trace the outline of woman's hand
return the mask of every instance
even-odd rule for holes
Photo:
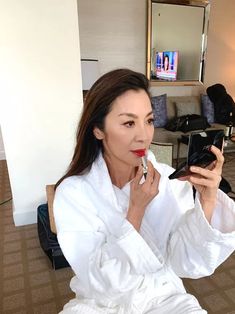
[[[127,220],[135,227],[138,232],[145,212],[146,207],[158,193],[158,189],[160,177],[160,175],[154,168],[152,164],[148,160],[148,172],[144,183],[140,184],[140,181],[143,176],[143,170],[142,166],[139,166],[137,173],[130,186],[130,197],[129,206],[127,214]]]
[[[216,196],[217,192],[221,179],[223,163],[224,163],[224,157],[221,151],[215,146],[211,146],[211,152],[215,155],[217,160],[211,164],[208,168],[204,168],[193,166],[190,167],[190,170],[193,174],[188,177],[188,181],[192,183],[200,195],[200,201],[206,217],[209,223],[210,222],[216,202]]]

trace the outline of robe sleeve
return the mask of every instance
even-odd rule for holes
[[[142,283],[149,274],[155,273],[158,269],[162,268],[162,262],[157,258],[141,236],[127,220],[120,215],[115,220],[115,225],[111,228],[112,232],[108,232],[103,221],[98,217],[93,207],[89,207],[89,202],[86,204],[83,200],[82,193],[78,193],[71,188],[67,183],[62,182],[56,191],[54,203],[54,213],[57,230],[58,241],[65,256],[75,273],[79,279],[81,286],[79,293],[85,293],[89,292],[90,297],[100,298],[104,299],[104,296],[115,299],[127,292],[140,287]]]
[[[179,220],[176,224],[171,233],[168,245],[168,261],[178,276],[182,277],[197,278],[210,275],[215,271],[215,269],[231,255],[235,248],[235,204],[233,200],[229,198],[226,194],[219,190],[217,191],[217,201],[210,225],[205,217],[205,216],[199,200],[199,195],[196,193],[195,204],[182,214]],[[177,197],[177,194],[180,190],[179,186],[182,185],[182,188],[185,190],[185,186],[184,182],[180,182],[176,182],[171,185],[177,184],[178,192],[173,187],[172,192],[175,196],[176,203],[182,207],[181,199]],[[184,191],[184,197],[191,199],[192,192],[190,186],[187,192]]]
[[[175,212],[175,222],[171,228],[170,235],[167,244],[167,250],[166,259],[177,275],[181,277],[198,278],[211,275],[220,264],[226,260],[228,256],[232,254],[235,248],[235,202],[219,189],[217,193],[217,201],[211,221],[210,225],[205,216],[199,200],[199,195],[196,193],[195,201],[193,197],[192,186],[187,182],[176,180],[169,180],[168,177],[174,170],[173,168],[163,164],[159,165],[156,161],[154,156],[149,152],[149,158],[156,169],[161,173],[164,189],[168,186],[168,198],[171,199],[171,206]]]

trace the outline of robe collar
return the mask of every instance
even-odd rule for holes
[[[116,209],[120,212],[122,211],[118,203],[116,196],[106,163],[103,157],[102,152],[100,152],[98,156],[95,161],[94,161],[90,170],[88,174],[87,175],[87,179],[91,184],[97,188],[97,193],[99,193],[102,198],[103,199],[109,203],[112,203],[112,207],[114,205]]]

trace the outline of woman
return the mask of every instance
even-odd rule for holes
[[[173,168],[157,162],[151,152],[147,150],[154,134],[153,117],[147,80],[144,75],[125,69],[119,69],[105,74],[93,85],[86,98],[77,134],[77,143],[71,164],[66,174],[57,184],[54,206],[54,212],[59,243],[76,276],[71,281],[71,287],[77,296],[65,306],[61,314],[74,313],[115,313],[119,314],[156,313],[206,313],[192,295],[187,294],[179,277],[197,278],[212,274],[217,266],[223,262],[233,251],[235,246],[235,207],[233,201],[218,189],[223,163],[223,154],[215,147],[211,148],[217,159],[212,170],[192,167],[193,174],[183,181],[167,179]],[[145,150],[148,158],[148,171],[145,181],[140,156]],[[197,190],[195,201],[193,197],[192,183]]]
[[[163,65],[164,71],[168,71],[169,69],[169,57],[166,53],[164,56],[163,63]]]

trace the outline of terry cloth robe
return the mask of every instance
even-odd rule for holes
[[[58,240],[64,254],[76,275],[71,281],[70,287],[76,294],[76,298],[65,305],[62,314],[96,314],[101,313],[105,314],[174,313],[206,313],[192,295],[187,294],[179,277],[198,278],[212,274],[217,266],[221,264],[235,249],[235,203],[225,194],[219,190],[217,196],[217,203],[212,219],[211,226],[206,220],[197,195],[194,202],[191,184],[177,180],[169,180],[167,176],[175,170],[167,165],[156,162],[155,158],[150,151],[147,156],[161,175],[158,194],[147,207],[139,233],[126,219],[129,200],[130,184],[126,184],[122,189],[113,186],[102,153],[98,157],[87,174],[67,178],[57,187],[54,203],[54,211]]]

